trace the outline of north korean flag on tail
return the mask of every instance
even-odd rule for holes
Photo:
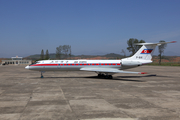
[[[149,54],[154,50],[152,49],[145,49],[140,53],[143,54]]]

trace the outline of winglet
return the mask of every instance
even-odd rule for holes
[[[138,74],[147,74],[147,72],[141,72]]]
[[[171,43],[176,43],[176,41],[171,41]]]

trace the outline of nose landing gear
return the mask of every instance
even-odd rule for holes
[[[41,77],[39,78],[44,78],[43,73],[46,71],[41,71]]]
[[[41,78],[43,78],[43,73],[41,71]]]

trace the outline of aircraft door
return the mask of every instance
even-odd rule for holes
[[[101,63],[99,63],[99,67],[101,67]]]
[[[61,67],[60,63],[59,65],[58,63],[57,68],[60,69]]]

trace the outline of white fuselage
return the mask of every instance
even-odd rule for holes
[[[41,61],[38,61],[37,63],[29,65],[30,66],[26,66],[26,69],[32,70],[43,71],[78,71],[82,68],[108,68],[121,69],[121,60],[45,60]]]

